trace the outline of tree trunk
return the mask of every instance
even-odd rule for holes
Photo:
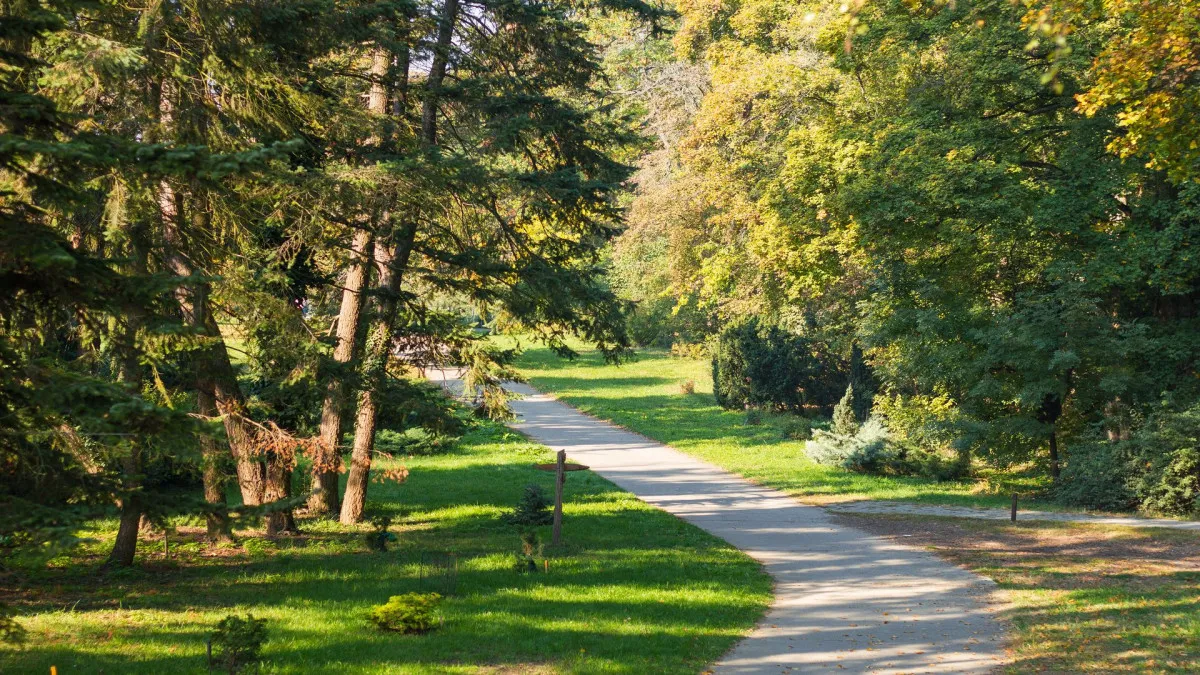
[[[459,6],[459,0],[444,0],[443,9],[439,20],[438,31],[425,87],[426,91],[422,106],[422,138],[429,145],[435,145],[437,134],[436,114],[442,86],[446,72],[452,47],[452,42]]]
[[[397,118],[401,118],[406,115],[408,106],[409,72],[411,61],[411,51],[408,45],[408,41],[410,34],[409,21],[406,17],[399,35],[400,48],[396,56],[396,79],[394,95],[392,103],[392,115]]]
[[[345,414],[348,407],[348,386],[342,373],[334,373],[329,383],[323,403],[320,427],[320,453],[313,461],[313,493],[308,503],[310,513],[328,515],[337,513],[340,508],[338,493],[340,454],[338,448],[341,442]],[[337,341],[333,356],[335,362],[344,367],[356,360],[361,350],[358,341],[364,292],[369,274],[369,265],[373,247],[373,235],[369,230],[363,229],[356,232],[352,245],[352,260],[345,279],[337,325]]]
[[[1050,473],[1055,482],[1058,481],[1060,473],[1060,463],[1056,437],[1056,432],[1052,430],[1049,436]]]
[[[264,503],[271,503],[285,500],[291,498],[291,487],[292,463],[289,458],[285,458],[272,455],[268,460],[264,497]],[[284,533],[294,533],[298,531],[291,508],[270,511],[266,517],[266,535],[272,536]]]
[[[134,561],[139,534],[142,509],[139,498],[131,495],[122,500],[120,514],[120,524],[113,548],[107,561],[106,565],[125,567],[131,566]],[[135,469],[140,471],[140,467],[127,466],[125,470]]]
[[[185,321],[216,342],[197,354],[195,364],[197,371],[212,383],[211,394],[222,417],[232,454],[236,461],[237,473],[244,504],[254,506],[262,503],[265,487],[265,466],[256,457],[253,432],[243,415],[245,401],[219,330],[210,310],[207,283],[194,283],[190,285],[181,284],[174,292]],[[184,253],[187,248],[181,231],[184,214],[182,197],[168,181],[164,180],[159,183],[158,203],[164,241],[166,245],[166,266],[178,277],[193,277],[197,269]],[[169,130],[174,124],[175,104],[171,97],[170,84],[165,81],[160,84],[156,103],[160,126]]]
[[[232,455],[235,459],[239,484],[244,504],[253,506],[263,503],[265,487],[265,466],[256,456],[253,431],[244,417],[245,401],[219,330],[208,303],[208,283],[180,284],[175,293],[185,322],[216,342],[196,353],[194,365],[198,374],[197,390],[206,389],[223,421]],[[170,184],[163,180],[159,187],[159,206],[164,240],[167,245],[166,266],[179,277],[193,277],[196,273],[195,267],[183,253],[184,243],[179,224],[182,214],[182,199]]]
[[[222,451],[217,440],[207,435],[202,435],[199,439],[203,467],[202,476],[205,501],[209,504],[210,512],[206,515],[207,537],[213,541],[227,541],[232,539],[231,525],[227,513],[227,502],[225,492],[225,477],[221,469]],[[218,414],[211,384],[202,382],[197,382],[197,405],[199,414],[209,418],[214,417]]]
[[[138,491],[141,487],[142,471],[141,438],[133,437],[129,442],[128,454],[121,459],[123,487],[126,493],[120,504],[120,517],[118,533],[106,565],[129,567],[134,561],[144,508]],[[130,387],[131,391],[136,391],[141,380],[140,369],[136,353],[136,337],[141,325],[141,316],[129,315],[123,333],[115,343],[118,361],[118,380]],[[144,255],[134,253],[136,272],[145,273]]]
[[[396,246],[376,245],[375,260],[378,267],[378,287],[377,311],[368,338],[364,363],[364,387],[359,396],[350,468],[340,515],[341,523],[348,524],[360,522],[363,514],[375,439],[378,393],[386,383],[388,361],[390,356],[398,293],[402,277],[400,271],[406,266],[411,246],[411,241],[398,256]],[[407,243],[407,232],[414,229],[410,227],[404,231]]]

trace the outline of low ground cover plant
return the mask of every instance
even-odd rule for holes
[[[532,527],[550,524],[554,515],[550,511],[553,503],[541,486],[536,484],[530,484],[525,486],[520,500],[514,509],[505,513],[501,517],[504,522],[510,525],[525,527]]]
[[[403,633],[423,633],[433,629],[438,622],[436,610],[442,599],[439,593],[407,593],[390,597],[387,603],[374,607],[370,614],[370,620],[378,627],[385,630]]]
[[[209,668],[219,667],[232,675],[261,662],[261,651],[268,638],[265,619],[255,618],[251,613],[243,617],[230,615],[221,620],[210,637]]]

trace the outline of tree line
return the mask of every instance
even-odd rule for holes
[[[845,368],[855,344],[862,346],[877,386],[873,409],[896,441],[960,458],[962,463],[1050,475],[1060,497],[1086,506],[1190,513],[1200,508],[1200,258],[1200,158],[1199,5],[1194,2],[1031,0],[799,2],[736,0],[716,5],[680,2],[678,29],[670,41],[643,34],[605,55],[629,106],[647,115],[659,144],[641,163],[627,231],[614,245],[613,280],[622,295],[640,302],[629,329],[638,342],[702,341],[728,328],[734,341],[752,316],[764,346],[779,341],[778,330],[839,356],[833,369]]]
[[[621,12],[653,26],[662,13],[639,2],[534,3],[506,0],[142,0],[126,3],[61,0],[6,0],[0,7],[0,468],[0,546],[6,554],[53,551],[70,541],[82,522],[117,509],[120,524],[109,563],[128,566],[134,559],[140,525],[181,513],[204,514],[212,538],[228,537],[232,523],[262,519],[269,534],[295,530],[294,508],[352,523],[362,519],[379,425],[434,426],[445,421],[411,367],[433,362],[463,365],[482,414],[503,415],[502,380],[510,355],[489,345],[474,327],[480,316],[516,323],[566,352],[562,337],[580,333],[614,356],[627,347],[621,304],[603,280],[602,248],[618,229],[617,192],[631,171],[616,155],[637,140],[635,127],[608,99],[583,17]]]

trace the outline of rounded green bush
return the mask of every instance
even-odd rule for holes
[[[437,593],[409,593],[390,597],[387,603],[373,608],[369,617],[380,629],[404,633],[422,633],[433,629],[437,622],[435,610],[443,597]]]

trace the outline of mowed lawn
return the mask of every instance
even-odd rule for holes
[[[9,673],[114,673],[204,672],[206,639],[222,616],[249,613],[267,619],[270,638],[263,653],[266,673],[698,673],[729,649],[762,615],[770,600],[770,580],[757,563],[714,537],[643,503],[589,472],[573,473],[566,484],[564,545],[537,558],[549,558],[550,573],[518,574],[512,566],[520,543],[518,531],[498,518],[516,503],[527,483],[552,488],[552,474],[535,470],[532,464],[552,460],[550,451],[494,424],[471,432],[450,455],[404,458],[411,474],[406,483],[371,484],[368,506],[393,516],[398,542],[389,553],[370,552],[361,531],[347,532],[329,522],[302,522],[304,535],[270,541],[245,533],[238,546],[213,547],[198,541],[195,527],[172,536],[170,557],[164,557],[161,536],[143,543],[135,570],[102,573],[99,566],[113,533],[111,524],[99,526],[80,556],[56,559],[49,571],[11,570],[0,572],[0,590],[29,633],[24,648],[0,647],[0,672]],[[366,620],[370,607],[409,591],[447,591],[441,627],[423,636],[380,632]]]
[[[1030,482],[1020,477],[994,476],[989,480],[939,482],[931,479],[883,477],[858,474],[813,463],[804,453],[805,441],[787,440],[781,430],[786,415],[764,415],[764,424],[748,425],[744,412],[721,409],[712,396],[711,364],[706,360],[674,357],[662,350],[638,350],[635,360],[617,365],[605,363],[601,355],[578,341],[571,344],[581,355],[573,361],[560,358],[547,348],[525,339],[502,336],[495,338],[507,347],[518,342],[524,351],[516,364],[532,385],[592,415],[610,421],[755,481],[782,490],[812,503],[859,499],[880,499],[954,505],[1007,507],[1013,489],[1029,492]],[[1048,509],[1061,508],[1054,505],[1025,500],[1022,505]],[[682,384],[691,381],[694,386],[694,394],[683,393]]]

